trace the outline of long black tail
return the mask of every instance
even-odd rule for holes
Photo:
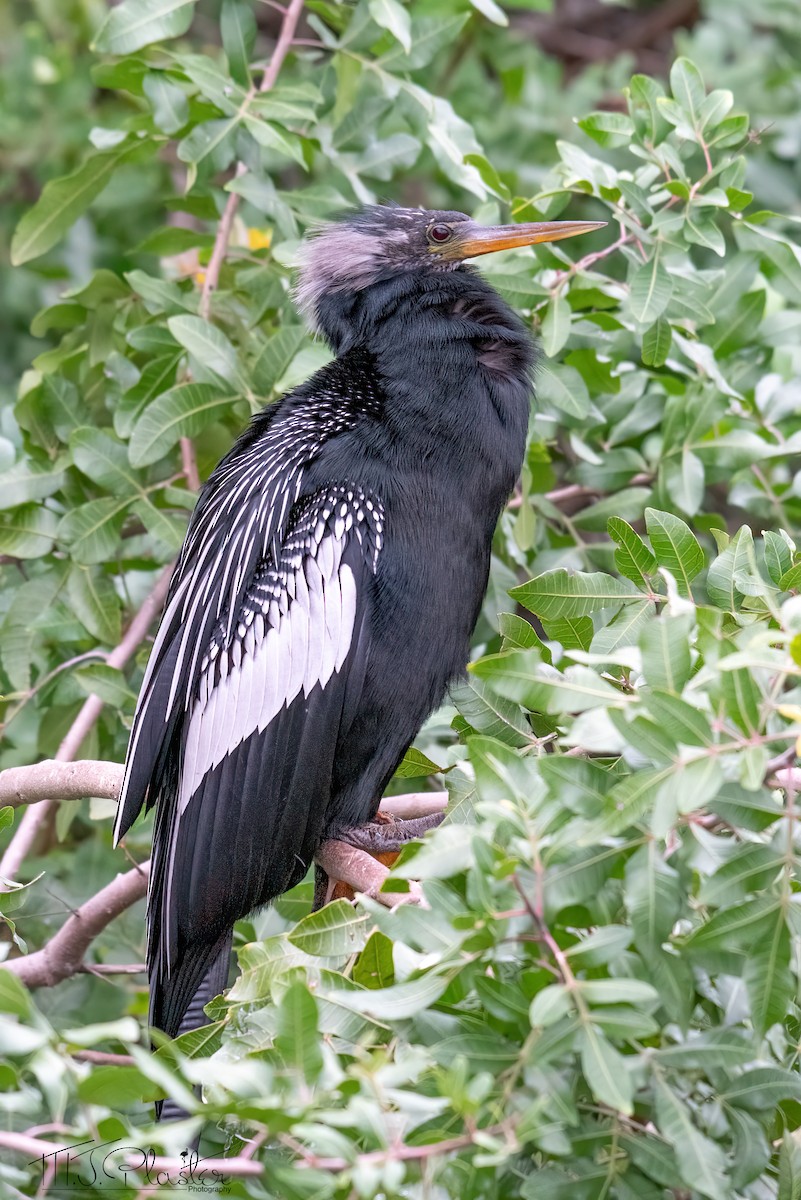
[[[173,980],[162,981],[157,979],[151,979],[151,1022],[174,1038],[209,1023],[204,1011],[205,1006],[225,989],[228,979],[233,932],[231,930],[211,951],[212,960],[175,1028],[175,1014],[182,1006],[182,995],[186,986],[186,976],[179,970],[174,979],[175,986],[170,986]],[[187,1116],[186,1112],[171,1098],[156,1103],[156,1120],[178,1120]]]

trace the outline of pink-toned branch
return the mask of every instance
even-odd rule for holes
[[[59,931],[39,951],[7,961],[4,965],[30,987],[50,986],[83,970],[102,974],[131,973],[143,970],[142,964],[91,964],[84,961],[89,946],[113,919],[146,894],[149,863],[118,876],[71,915]],[[117,799],[124,771],[121,764],[91,761],[67,762],[52,760],[30,766],[12,768],[0,773],[0,804],[39,805],[29,811],[38,813],[62,799],[75,799],[88,795]],[[390,907],[403,902],[421,903],[423,897],[418,884],[412,882],[407,893],[381,893],[381,889],[390,871],[368,853],[334,839],[323,844],[315,858],[331,877]],[[401,820],[416,819],[444,811],[447,801],[446,792],[412,793],[383,799],[380,810]]]
[[[118,876],[74,912],[56,934],[39,950],[28,955],[9,960],[2,965],[29,987],[52,986],[82,970],[84,957],[91,943],[114,918],[146,895],[149,870],[149,861]]]
[[[202,286],[199,309],[200,315],[205,319],[209,318],[212,294],[218,284],[240,198],[237,192],[231,192],[229,196],[219,222],[211,255]],[[275,48],[258,88],[252,86],[244,99],[242,108],[246,109],[257,94],[268,92],[274,85],[286,57],[291,47],[299,19],[303,8],[304,0],[292,0],[283,15],[281,28]],[[246,173],[247,168],[240,161],[235,172],[236,179]]]
[[[161,574],[155,586],[131,621],[119,644],[106,656],[106,664],[116,668],[124,668],[146,636],[151,624],[162,608],[167,593],[173,566],[168,566]],[[58,803],[54,798],[31,809],[25,814],[0,863],[0,889],[4,880],[13,880],[33,846],[39,831],[46,823]],[[97,721],[103,709],[103,702],[99,696],[93,694],[88,697],[63,740],[56,754],[56,762],[70,762],[75,759],[82,743]]]
[[[92,760],[69,762],[47,760],[33,765],[10,768],[0,772],[0,806],[34,804],[46,799],[71,800],[91,796],[117,800],[121,788],[124,769],[122,764]],[[380,805],[381,811],[403,820],[410,820],[444,811],[447,804],[447,793],[442,791],[407,793],[383,798]]]

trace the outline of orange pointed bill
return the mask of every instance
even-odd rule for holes
[[[589,221],[553,221],[486,227],[471,223],[464,235],[459,237],[458,254],[459,258],[469,258],[497,251],[561,240],[603,228],[607,222]]]

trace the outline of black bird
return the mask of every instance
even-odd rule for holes
[[[369,821],[406,748],[468,660],[469,643],[486,588],[494,527],[524,461],[534,350],[528,329],[488,283],[462,261],[487,252],[565,238],[600,227],[576,220],[483,228],[460,213],[376,206],[363,209],[323,228],[308,238],[296,296],[301,309],[337,357],[299,387],[257,415],[205,484],[193,514],[142,686],[130,739],[115,838],[122,837],[144,805],[157,807],[148,914],[148,960],[152,1024],[171,1036],[203,1023],[202,1006],[226,985],[233,923],[290,888],[304,876],[322,840]]]

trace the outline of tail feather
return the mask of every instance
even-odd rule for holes
[[[211,1000],[222,992],[227,984],[233,935],[231,931],[214,945],[203,949],[205,952],[183,962],[166,981],[151,977],[151,1024],[174,1038],[209,1023],[203,1009]],[[156,1120],[179,1120],[188,1115],[174,1100],[168,1099],[156,1103]]]

